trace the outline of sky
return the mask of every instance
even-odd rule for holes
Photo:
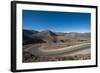
[[[28,10],[23,10],[22,19],[23,29],[34,30],[41,31],[46,30],[50,30],[56,32],[90,32],[91,22],[91,14],[89,13],[84,13],[68,12],[62,12],[48,11],[44,11]]]

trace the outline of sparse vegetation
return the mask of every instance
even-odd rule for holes
[[[71,56],[67,56],[63,57],[63,60],[73,60],[75,59]]]
[[[67,60],[65,61],[74,60],[85,60],[90,59],[90,54],[84,54],[86,55],[80,54],[79,54],[72,56],[61,56],[63,57],[59,56],[41,56],[37,57],[27,52],[26,52],[23,54],[24,56],[23,62],[25,63],[28,62],[40,62],[53,61],[63,61]]]

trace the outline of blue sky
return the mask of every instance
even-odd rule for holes
[[[43,11],[27,10],[23,10],[22,20],[23,24],[23,29],[34,30],[41,31],[46,30],[50,30],[56,32],[90,32],[91,18],[91,14],[89,13],[83,13],[67,12],[63,12],[47,11]]]

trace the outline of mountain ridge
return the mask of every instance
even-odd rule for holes
[[[66,42],[67,41],[79,39],[86,40],[89,38],[90,38],[91,34],[92,33],[86,33],[88,32],[84,33],[73,32],[67,33],[58,33],[60,32],[56,33],[58,32],[54,32],[50,30],[44,30],[40,32],[35,30],[25,30],[24,28],[23,33],[23,41],[24,43],[26,39],[28,42],[32,41],[32,43],[53,43]],[[27,45],[27,42],[26,43]]]

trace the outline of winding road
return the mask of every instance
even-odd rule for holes
[[[32,46],[25,50],[26,51],[27,51],[36,56],[51,56],[64,55],[66,54],[67,55],[79,52],[86,50],[88,50],[90,53],[90,43],[83,43],[85,44],[81,44],[67,47],[56,49],[54,49],[50,50],[37,48],[33,48],[33,46]]]

